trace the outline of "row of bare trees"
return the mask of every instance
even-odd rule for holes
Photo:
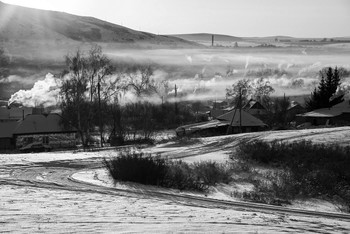
[[[150,65],[113,64],[102,52],[101,47],[95,46],[86,54],[78,51],[72,55],[66,56],[66,70],[62,73],[61,100],[61,105],[62,115],[65,125],[72,125],[77,129],[84,146],[89,145],[92,140],[91,135],[95,132],[99,132],[100,144],[102,147],[107,133],[112,142],[121,143],[126,139],[150,139],[155,130],[163,128],[188,121],[192,116],[184,110],[177,115],[175,113],[174,104],[170,103],[164,102],[168,92],[168,83],[162,80],[158,81],[154,79],[154,67]],[[134,101],[127,100],[130,95]]]

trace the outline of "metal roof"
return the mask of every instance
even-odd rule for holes
[[[13,134],[13,133],[15,129],[19,124],[19,122],[15,121],[10,121],[6,122],[0,122],[0,138],[12,138]]]
[[[330,108],[327,108],[317,109],[313,111],[302,114],[300,114],[297,116],[308,117],[328,118],[329,118],[338,116],[344,113],[350,113],[350,104],[349,100],[345,101],[344,101]]]
[[[36,134],[43,133],[52,133],[73,132],[77,132],[73,128],[67,129],[63,127],[60,123],[60,121],[62,118],[60,115],[56,114],[51,114],[47,115],[28,115],[24,120],[20,122],[18,126],[14,131],[14,135]]]
[[[241,114],[239,109],[235,109],[216,118],[219,120],[226,121],[229,123],[231,123],[233,117],[232,127],[233,126],[240,126],[240,117],[242,117],[242,118],[241,122],[242,126],[266,126],[266,124],[262,121],[242,109]]]

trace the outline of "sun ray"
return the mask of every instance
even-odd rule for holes
[[[8,25],[12,18],[16,7],[8,5],[0,2],[0,5],[4,5],[1,7],[0,8],[0,30],[2,30]]]

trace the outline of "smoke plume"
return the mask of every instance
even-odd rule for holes
[[[32,89],[28,90],[20,90],[11,96],[9,100],[9,104],[14,103],[14,102],[20,104],[24,106],[29,107],[44,106],[42,107],[52,106],[57,104],[60,90],[59,86],[60,84],[59,80],[49,73],[45,77],[43,80],[36,81]]]

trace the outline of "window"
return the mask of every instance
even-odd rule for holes
[[[49,144],[49,137],[48,136],[45,136],[42,138],[43,144]]]

